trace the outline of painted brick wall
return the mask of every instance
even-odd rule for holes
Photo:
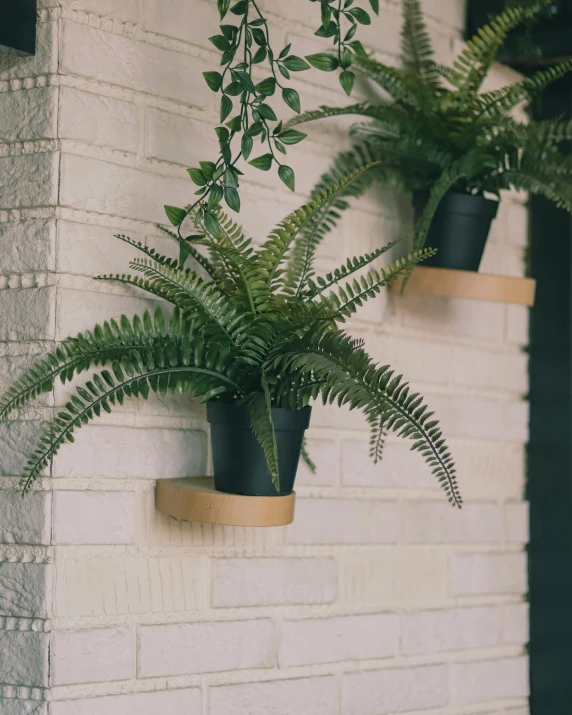
[[[4,715],[268,715],[372,715],[431,712],[435,715],[525,715],[527,709],[526,505],[523,501],[524,447],[527,435],[526,309],[461,300],[382,296],[365,309],[352,328],[378,360],[392,363],[425,393],[441,418],[458,463],[466,506],[460,514],[448,508],[419,457],[391,439],[383,463],[374,468],[367,455],[367,426],[358,414],[316,407],[309,435],[318,474],[300,471],[296,522],[291,527],[263,530],[179,523],[154,512],[153,493],[156,478],[203,474],[209,467],[204,409],[180,399],[129,405],[79,433],[75,446],[62,449],[46,477],[25,501],[16,492],[23,456],[52,405],[65,401],[65,389],[18,415],[0,433],[0,711]],[[123,269],[131,252],[111,237],[118,231],[163,247],[154,223],[163,220],[162,204],[187,202],[193,190],[184,168],[214,155],[215,99],[199,74],[219,61],[205,39],[218,28],[213,0],[40,0],[39,53],[33,58],[0,58],[0,390],[55,341],[106,318],[143,309],[147,302],[131,291],[90,280],[93,274]],[[303,198],[345,138],[343,122],[310,127],[310,138],[289,153],[299,181],[294,197],[272,176],[249,172],[243,191],[243,222],[259,239]],[[319,253],[323,269],[393,238],[412,220],[407,200],[379,192],[358,202]],[[487,251],[484,269],[522,276],[526,230],[525,196],[505,196]],[[312,34],[318,8],[305,0],[265,0],[276,44],[292,40],[301,55],[322,46]],[[462,0],[424,0],[440,60],[447,61],[458,47],[464,10]],[[399,2],[382,0],[381,18],[362,32],[363,40],[384,59],[394,61],[399,50]],[[295,76],[305,107],[344,102],[335,77],[316,72]],[[498,67],[493,84],[511,79],[510,71]]]

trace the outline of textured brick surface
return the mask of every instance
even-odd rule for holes
[[[54,513],[53,523],[54,527],[53,538],[56,543],[79,544],[122,544],[134,542],[135,536],[135,495],[127,492],[96,492],[63,491],[54,493],[53,509]]]
[[[138,693],[94,698],[85,698],[62,702],[52,702],[50,715],[95,715],[95,711],[99,715],[156,715],[161,712],[175,715],[182,714],[194,715],[200,712],[202,698],[199,689],[178,690]]]

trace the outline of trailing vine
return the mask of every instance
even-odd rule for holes
[[[217,161],[201,161],[198,167],[189,168],[188,173],[197,187],[197,199],[187,208],[165,206],[167,217],[178,230],[181,254],[185,254],[185,238],[182,234],[183,221],[191,214],[217,239],[221,233],[218,218],[223,202],[233,211],[240,212],[239,182],[242,172],[237,165],[241,160],[261,171],[267,171],[276,166],[281,180],[291,191],[295,190],[295,173],[284,159],[288,146],[297,144],[306,137],[305,133],[284,125],[268,101],[279,93],[284,103],[298,115],[301,111],[300,95],[288,84],[293,73],[306,71],[312,66],[323,71],[341,70],[340,82],[347,94],[351,93],[355,77],[349,68],[355,55],[365,56],[363,45],[354,38],[359,24],[367,25],[371,23],[370,15],[362,8],[354,6],[354,0],[308,0],[320,3],[321,25],[315,33],[318,37],[332,38],[335,49],[334,54],[316,53],[303,58],[291,53],[291,42],[278,52],[273,49],[267,20],[255,0],[239,0],[231,5],[231,0],[216,0],[221,22],[220,33],[209,38],[212,45],[221,52],[220,70],[204,72],[205,81],[211,90],[220,95],[219,117],[220,125],[215,128],[220,151]],[[253,70],[268,68],[268,75],[257,83],[253,77]],[[375,13],[379,12],[379,0],[367,0]],[[257,142],[262,145],[262,153],[253,151]],[[231,23],[233,16],[238,23]]]

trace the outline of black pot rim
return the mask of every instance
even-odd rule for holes
[[[229,403],[210,401],[207,404],[207,419],[210,424],[231,424],[236,429],[251,429],[249,411],[247,406],[235,403]],[[271,411],[275,431],[296,431],[305,430],[309,427],[312,409],[311,405],[298,410],[273,407]]]
[[[491,220],[496,217],[500,203],[500,200],[488,198],[481,194],[469,194],[458,192],[451,190],[446,193],[441,200],[438,209],[442,208],[458,213],[468,215],[490,216]],[[429,196],[429,190],[419,190],[414,193],[414,202],[418,204],[417,208],[420,209],[426,202]]]

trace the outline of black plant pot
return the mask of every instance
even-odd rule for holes
[[[272,418],[276,435],[280,484],[280,492],[275,489],[262,448],[251,429],[248,408],[242,405],[208,402],[207,407],[207,417],[211,427],[211,434],[215,487],[219,491],[234,494],[266,496],[278,496],[290,494],[293,489],[305,431],[309,425],[311,413],[311,406],[298,410],[279,408],[272,408]]]
[[[446,194],[441,201],[433,218],[424,247],[438,248],[436,255],[424,261],[422,265],[427,266],[478,272],[492,222],[497,213],[499,202],[482,196],[457,193],[451,191]],[[429,191],[418,191],[413,194],[413,206],[416,220],[420,217],[429,197]]]

